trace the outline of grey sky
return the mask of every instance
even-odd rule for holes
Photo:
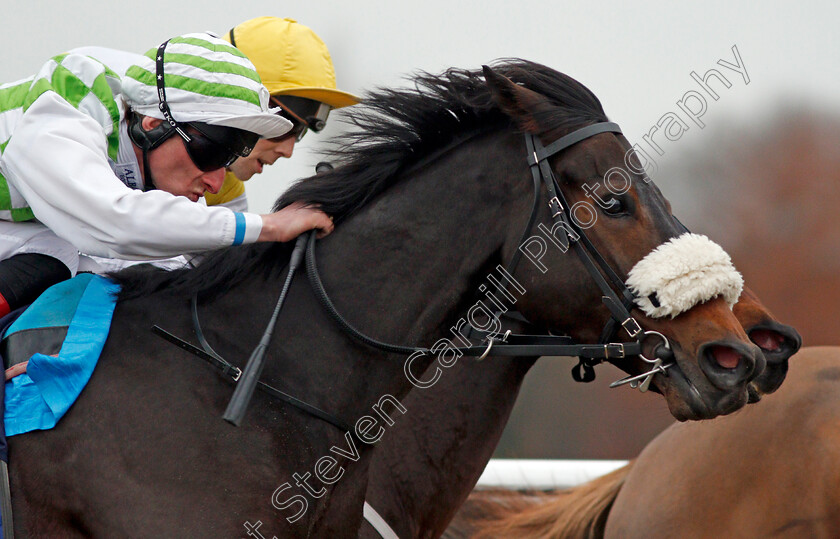
[[[720,100],[709,102],[702,121],[711,128],[703,130],[689,122],[689,130],[676,142],[663,140],[664,161],[679,155],[680,148],[697,144],[733,119],[742,123],[765,117],[774,107],[812,102],[836,111],[840,102],[840,35],[834,27],[838,18],[838,4],[826,2],[727,2],[683,3],[650,1],[634,2],[537,2],[428,0],[423,2],[326,1],[243,1],[196,0],[127,2],[80,0],[73,2],[2,0],[4,30],[0,35],[2,82],[6,82],[32,75],[48,57],[79,45],[99,45],[141,52],[176,34],[204,30],[224,32],[237,23],[261,15],[288,16],[313,28],[325,41],[332,52],[340,89],[360,93],[373,86],[402,84],[402,76],[418,69],[436,72],[450,66],[474,68],[500,57],[518,56],[544,63],[579,79],[599,96],[609,116],[620,124],[631,141],[642,143],[642,137],[667,112],[681,113],[676,103],[688,90],[700,90],[689,72],[704,73],[713,66],[725,74],[733,85],[728,90],[719,86]],[[290,180],[309,174],[318,158],[312,151],[338,127],[334,121],[322,135],[309,135],[296,150],[297,159],[282,160],[247,184],[253,210],[265,211]],[[720,59],[733,62],[732,46],[737,45],[751,82],[747,86],[739,74],[715,64]]]

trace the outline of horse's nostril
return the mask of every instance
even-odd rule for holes
[[[737,368],[743,356],[733,349],[727,346],[715,345],[710,350],[711,355],[719,366],[726,369],[733,369]]]
[[[757,329],[750,332],[749,336],[752,341],[764,351],[775,352],[780,351],[786,339],[782,335],[774,331],[763,329]]]
[[[766,360],[756,345],[749,343],[720,341],[706,344],[700,348],[699,366],[711,383],[716,387],[724,391],[741,390],[748,381],[754,378],[766,368]]]

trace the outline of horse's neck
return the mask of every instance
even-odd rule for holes
[[[503,159],[495,158],[492,165],[487,162],[488,151],[472,147],[480,144],[496,146],[490,140],[475,141],[463,151],[447,155],[433,165],[413,174],[372,202],[365,211],[343,224],[327,242],[320,262],[326,281],[337,304],[365,306],[353,314],[353,320],[361,327],[377,327],[380,337],[407,341],[446,336],[435,334],[442,322],[456,314],[463,301],[471,298],[488,265],[497,255],[508,229],[506,225],[516,204],[498,169],[504,169]],[[512,226],[517,228],[525,224],[527,209],[521,220]],[[524,180],[528,170],[521,168]]]
[[[481,363],[469,358],[463,358],[443,375],[435,385],[427,389],[413,389],[403,401],[407,409],[419,411],[403,418],[383,440],[372,461],[366,500],[389,522],[396,526],[401,535],[414,535],[421,529],[441,533],[471,491],[494,451],[506,425],[525,375],[536,359],[491,357]]]
[[[499,146],[511,141],[498,135],[481,137],[448,154],[389,189],[317,245],[317,263],[325,287],[338,311],[357,329],[379,340],[412,346],[428,346],[441,337],[453,337],[444,329],[463,312],[499,251],[510,229],[524,226],[530,206],[530,187],[523,157]],[[278,326],[279,360],[267,365],[265,374],[328,409],[342,411],[350,423],[370,409],[385,394],[400,398],[412,387],[403,370],[404,357],[388,355],[362,345],[342,333],[299,280],[290,292]],[[255,283],[246,295],[270,304],[264,283]],[[435,357],[421,357],[413,366],[420,373]]]

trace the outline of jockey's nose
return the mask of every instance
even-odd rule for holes
[[[221,168],[202,174],[202,182],[206,190],[213,194],[217,194],[221,188],[224,181],[225,173],[225,168]]]
[[[283,138],[278,142],[276,144],[273,150],[282,157],[289,158],[292,156],[296,142],[295,136],[288,136]]]

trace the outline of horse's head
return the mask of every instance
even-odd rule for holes
[[[647,337],[642,337],[642,355],[608,360],[632,375],[648,372],[657,355],[673,366],[647,378],[652,388],[664,395],[672,414],[679,420],[709,418],[735,411],[748,402],[748,384],[763,371],[766,361],[731,311],[740,291],[742,280],[721,248],[706,238],[688,234],[672,219],[670,205],[646,174],[624,136],[608,131],[590,134],[552,154],[553,142],[588,125],[607,121],[595,96],[581,85],[568,79],[579,101],[571,106],[555,96],[548,96],[486,69],[485,77],[495,101],[523,132],[537,137],[529,144],[529,165],[539,161],[543,178],[553,175],[556,181],[543,179],[538,191],[541,202],[525,243],[513,234],[502,255],[513,258],[517,250],[525,255],[514,273],[527,291],[516,305],[528,319],[583,342],[598,342],[609,315],[602,302],[606,285],[597,285],[597,280],[612,281],[613,297],[625,300]],[[617,325],[611,341],[624,340],[633,328],[632,324]],[[623,310],[612,303],[613,318],[618,318]],[[559,202],[553,203],[552,185],[557,186]],[[625,295],[624,280],[634,293]],[[559,226],[562,219],[574,226]]]
[[[765,370],[748,385],[750,402],[758,402],[763,395],[771,393],[778,389],[784,380],[788,369],[788,361],[799,349],[802,343],[800,335],[793,327],[780,323],[760,301],[750,289],[745,287],[738,301],[733,308],[733,312],[750,338],[761,350],[767,362]]]

